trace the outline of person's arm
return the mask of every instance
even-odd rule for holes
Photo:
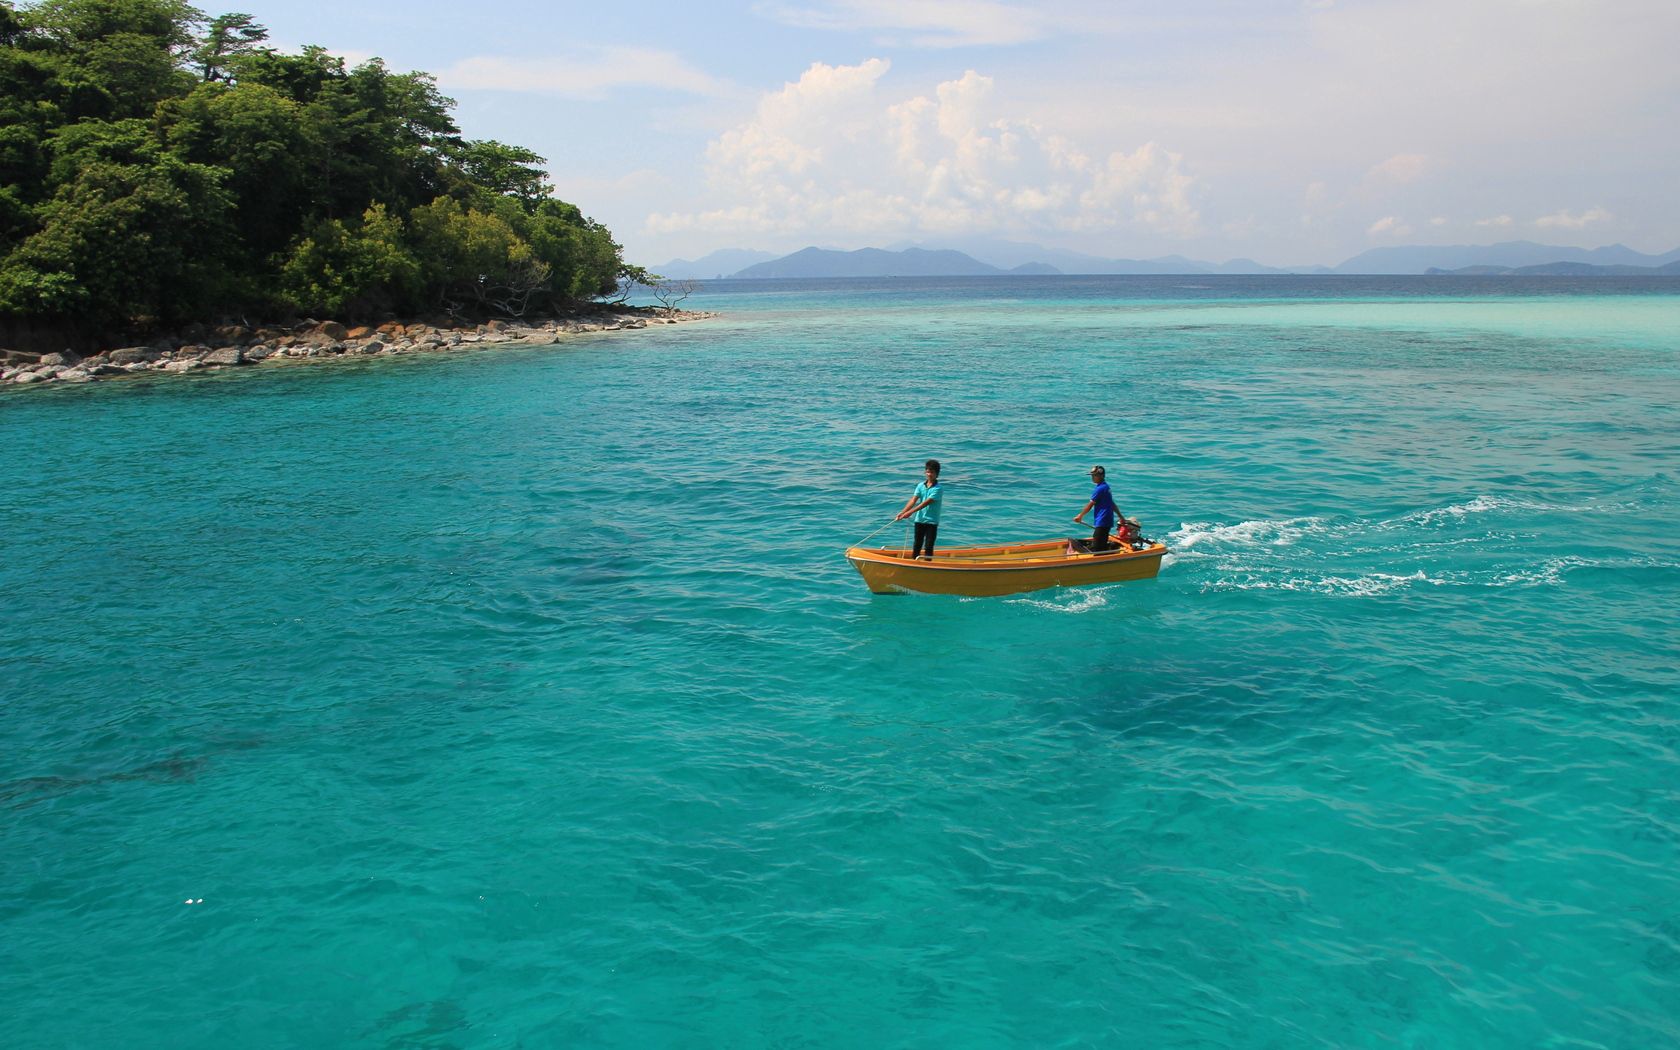
[[[905,507],[896,515],[895,520],[901,520],[921,509],[933,501],[933,497],[926,498],[919,502],[915,502],[914,494],[907,502]]]
[[[1082,518],[1095,506],[1095,500],[1089,500],[1082,509],[1073,519],[1074,522],[1083,524]]]

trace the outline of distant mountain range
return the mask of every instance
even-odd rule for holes
[[[671,279],[709,279],[729,277],[748,266],[778,258],[775,253],[740,249],[724,249],[712,252],[694,261],[675,259],[661,266],[653,267],[654,272]]]
[[[1601,267],[1657,268],[1680,259],[1680,248],[1662,255],[1647,255],[1618,244],[1594,249],[1552,246],[1525,241],[1514,241],[1484,246],[1414,246],[1373,249],[1356,256],[1334,268],[1337,273],[1382,274],[1428,273],[1431,269],[1441,271],[1459,271],[1473,267],[1489,267],[1515,269],[1570,263]]]
[[[739,249],[716,251],[694,262],[679,259],[651,269],[671,279],[704,279],[726,277],[745,279],[925,276],[969,276],[1015,274],[1135,274],[1209,275],[1220,274],[1338,274],[1395,275],[1418,274],[1494,275],[1680,275],[1680,248],[1661,255],[1647,255],[1621,245],[1584,249],[1518,241],[1482,246],[1409,246],[1372,249],[1335,266],[1268,267],[1244,258],[1214,264],[1174,255],[1143,260],[1110,259],[1015,242],[960,238],[954,247],[932,249],[917,245],[843,251],[811,247],[784,256]]]
[[[1011,273],[1057,273],[1062,271],[1043,264],[1027,264],[1007,270],[981,262],[960,251],[913,248],[896,251],[869,248],[846,252],[810,247],[784,257],[746,267],[733,276],[742,279],[873,277],[890,276],[972,276]]]
[[[1680,260],[1659,266],[1601,265],[1573,262],[1564,262],[1518,267],[1480,265],[1451,270],[1432,268],[1424,272],[1433,275],[1485,276],[1680,276]]]

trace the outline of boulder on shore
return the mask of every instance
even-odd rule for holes
[[[135,346],[115,349],[108,352],[107,357],[110,363],[120,365],[139,363],[148,363],[159,359],[163,352],[153,347]]]
[[[659,319],[644,311],[603,309],[571,311],[562,317],[538,321],[496,319],[478,323],[450,316],[350,327],[342,323],[311,318],[280,326],[253,327],[248,323],[192,324],[173,335],[160,335],[148,345],[127,346],[83,355],[71,349],[45,354],[0,348],[0,384],[84,383],[95,379],[141,372],[183,373],[220,366],[248,365],[272,359],[383,355],[444,351],[497,344],[552,345],[570,334],[642,328],[648,325],[709,317],[715,314],[678,311]]]

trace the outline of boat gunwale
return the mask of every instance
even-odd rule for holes
[[[945,572],[1006,572],[1039,571],[1052,568],[1106,565],[1124,561],[1164,557],[1169,551],[1164,543],[1157,542],[1141,550],[1120,550],[1098,553],[1088,552],[1058,557],[1028,558],[1001,564],[949,554],[944,555],[945,561],[917,559],[900,555],[885,554],[887,548],[850,547],[846,552],[847,560],[854,563],[861,561],[879,565]],[[993,551],[1000,553],[1042,546],[1047,550],[1061,546],[1066,541],[1035,541],[1029,543],[996,545],[988,547],[956,548],[951,550]]]

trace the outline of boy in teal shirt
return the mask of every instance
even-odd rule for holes
[[[939,482],[940,462],[930,458],[925,464],[924,479],[894,519],[899,521],[911,516],[915,528],[912,558],[922,557],[925,545],[925,557],[931,561],[942,505],[942,487]]]

